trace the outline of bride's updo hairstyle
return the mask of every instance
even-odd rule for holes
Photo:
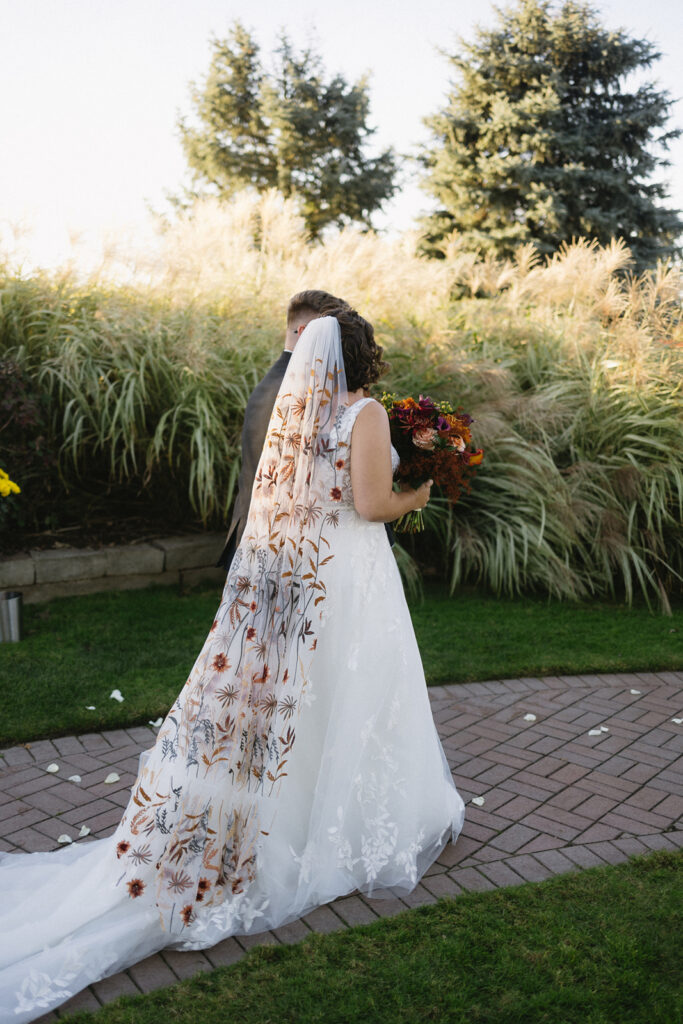
[[[373,326],[351,307],[332,309],[324,315],[332,315],[338,320],[341,332],[341,340],[348,390],[352,393],[360,388],[367,389],[381,377],[387,366],[382,360],[383,348],[375,342]]]

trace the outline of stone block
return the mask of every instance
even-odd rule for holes
[[[24,586],[31,586],[35,581],[35,563],[30,555],[23,553],[0,559],[0,589],[12,589]]]
[[[107,548],[104,552],[106,557],[106,575],[118,577],[127,575],[152,574],[162,573],[164,569],[164,552],[150,543],[130,545],[118,545]]]
[[[75,580],[91,579],[105,575],[107,563],[106,551],[91,549],[61,549],[57,550],[32,551],[31,556],[35,565],[35,580],[37,584]]]
[[[206,534],[172,537],[155,540],[151,542],[165,554],[165,570],[193,569],[206,566],[214,566],[225,544],[225,535],[221,533]]]
[[[57,598],[91,594],[99,592],[141,589],[151,585],[179,585],[179,574],[176,570],[162,573],[119,576],[103,576],[87,580],[77,580],[39,584],[24,590],[24,604],[42,603]]]

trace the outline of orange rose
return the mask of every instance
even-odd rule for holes
[[[420,427],[414,431],[412,439],[415,446],[424,450],[433,450],[439,433],[434,429],[429,427]]]

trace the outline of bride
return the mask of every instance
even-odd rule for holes
[[[427,503],[430,486],[394,493],[391,480],[398,461],[382,405],[362,394],[383,368],[371,325],[352,310],[312,320],[299,339],[278,394],[256,476],[246,528],[230,569],[218,611],[191,674],[167,715],[152,748],[143,752],[128,806],[113,836],[47,853],[0,855],[0,1021],[30,1022],[86,986],[162,949],[199,950],[234,934],[245,935],[278,927],[354,889],[374,896],[407,894],[463,823],[464,811],[435,728],[412,624],[384,523]]]

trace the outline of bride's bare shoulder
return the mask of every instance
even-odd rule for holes
[[[355,417],[355,422],[359,427],[358,433],[376,434],[380,430],[384,430],[388,432],[388,418],[386,410],[381,403],[374,399],[369,399],[357,413]]]

